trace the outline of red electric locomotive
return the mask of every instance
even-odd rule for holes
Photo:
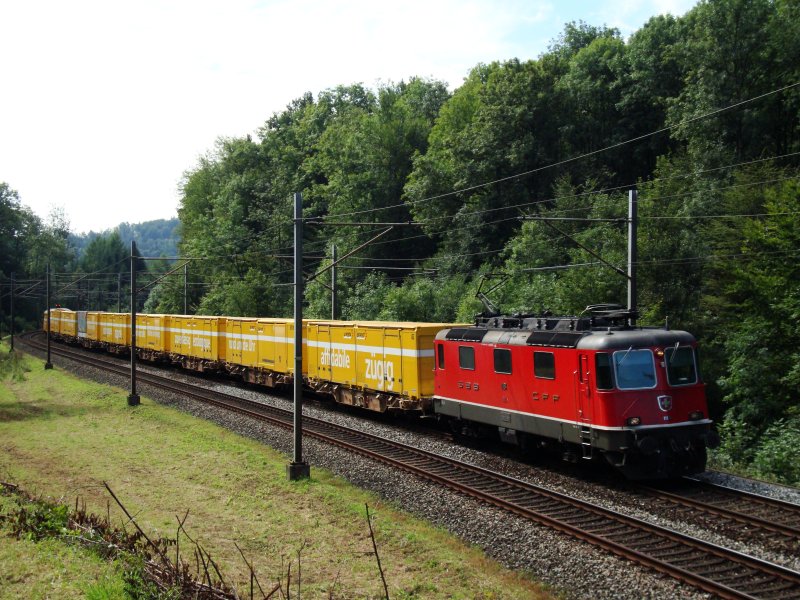
[[[720,442],[708,414],[704,388],[698,368],[695,337],[684,331],[630,326],[632,313],[604,306],[587,308],[588,316],[566,317],[516,315],[509,317],[478,317],[475,326],[442,330],[435,339],[435,412],[449,416],[460,430],[478,429],[483,426],[496,427],[501,439],[527,448],[556,441],[563,446],[565,458],[595,458],[601,456],[630,478],[663,478],[704,471],[707,447],[714,447]]]

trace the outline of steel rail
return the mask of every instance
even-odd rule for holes
[[[661,527],[522,481],[373,435],[303,416],[306,434],[333,445],[387,464],[587,542],[720,597],[728,599],[777,598],[800,598],[800,573],[774,564]],[[185,383],[177,383],[165,377],[142,372],[142,382],[287,428],[291,427],[292,412]],[[73,351],[64,353],[68,358],[98,368],[98,356],[87,359],[84,352]],[[110,371],[126,376],[127,369],[111,363]]]
[[[698,481],[691,478],[686,478],[682,483],[691,486],[679,492],[672,492],[650,486],[640,486],[640,490],[651,497],[666,500],[675,505],[698,510],[727,518],[744,526],[757,528],[783,536],[789,540],[800,541],[800,505],[718,485]]]

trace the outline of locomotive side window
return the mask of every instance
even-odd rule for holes
[[[692,348],[688,346],[673,348],[667,348],[665,351],[665,361],[667,369],[667,373],[668,383],[672,386],[676,386],[689,385],[697,383],[697,372],[694,353]]]
[[[512,374],[512,362],[511,351],[507,349],[494,349],[494,369],[496,373],[508,374]]]
[[[437,347],[438,369],[444,369],[445,367],[444,348],[444,344],[439,344]]]
[[[621,389],[648,389],[656,386],[656,378],[654,361],[652,351],[645,349],[633,350],[632,347],[627,350],[616,351],[613,355],[613,360],[617,386]]]
[[[468,346],[459,346],[459,366],[463,369],[474,370],[475,368],[474,347]]]
[[[595,358],[596,386],[600,390],[612,390],[614,387],[613,371],[609,354],[605,353],[596,353]]]
[[[534,352],[534,374],[536,378],[555,379],[555,365],[554,354],[551,352]]]

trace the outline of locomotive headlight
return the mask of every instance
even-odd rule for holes
[[[636,426],[641,425],[641,418],[639,417],[628,417],[625,422],[627,426]]]
[[[704,418],[704,415],[702,411],[691,411],[688,416],[689,420],[700,420]]]

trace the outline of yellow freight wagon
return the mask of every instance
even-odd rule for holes
[[[161,353],[166,351],[166,342],[167,338],[166,325],[166,316],[159,314],[137,314],[136,342],[137,348],[141,348],[154,353]]]
[[[357,377],[355,371],[355,322],[337,321],[322,322],[312,321],[306,325],[306,338],[307,358],[304,362],[307,377],[312,381],[321,381],[334,382],[350,386],[356,386]]]
[[[61,309],[59,312],[59,332],[61,336],[73,338],[77,338],[77,314],[73,311],[66,309]],[[55,326],[53,326],[53,330],[55,331]]]
[[[108,321],[111,327],[111,338],[110,343],[121,347],[126,347],[130,346],[130,314],[126,313],[104,313],[109,316]]]
[[[60,319],[59,308],[51,308],[48,323],[48,311],[46,310],[43,312],[42,329],[45,333],[51,331],[55,334],[59,332]]]
[[[428,410],[434,390],[434,361],[433,340],[440,329],[452,327],[452,324],[425,323],[313,321],[307,325],[307,375],[312,388],[332,393],[337,401],[382,411],[395,408]]]
[[[209,317],[199,316],[197,317],[191,317],[190,323],[192,342],[191,356],[202,359],[216,362],[219,358],[219,336],[220,322],[222,322],[224,332],[224,318],[218,317]]]
[[[220,360],[220,347],[222,347],[222,355],[224,359],[224,345],[219,342],[225,338],[225,318],[212,316],[170,316],[167,329],[169,350],[172,354],[180,355],[183,367],[203,371],[210,367],[216,368]]]
[[[63,313],[68,315],[64,317],[68,320],[72,317],[67,314],[72,312],[68,309],[60,308],[51,308],[50,313],[50,325],[48,329],[48,312],[46,309],[43,313],[43,331],[52,331],[53,334],[60,334],[62,317]]]
[[[171,315],[168,320],[167,335],[168,335],[167,344],[168,351],[175,354],[188,356],[191,349],[191,327],[187,324],[191,317],[187,316]]]
[[[294,319],[287,319],[264,318],[258,319],[257,326],[258,366],[278,373],[293,374],[294,370]],[[305,345],[303,349],[305,361]]]
[[[224,329],[224,347],[226,366],[229,372],[242,376],[246,381],[271,386],[275,386],[289,382],[294,369],[294,321],[290,319],[262,318],[226,317]]]
[[[98,319],[99,341],[106,344],[114,343],[113,330],[114,332],[113,324],[114,324],[112,319],[113,313],[101,312],[98,315]]]
[[[93,342],[100,342],[100,316],[102,313],[94,311],[88,311],[86,314],[86,338]]]
[[[122,351],[124,347],[129,346],[130,340],[130,314],[122,313],[98,312],[100,313],[94,313],[96,316],[99,342],[109,348],[109,350],[116,352]],[[88,315],[87,317],[87,330],[88,328]]]
[[[227,317],[225,324],[225,359],[229,364],[251,368],[258,366],[257,319],[253,318],[233,317]]]

